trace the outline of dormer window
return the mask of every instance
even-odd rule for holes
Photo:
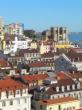
[[[16,94],[20,94],[20,90],[16,90]]]
[[[13,90],[11,90],[10,92],[9,90],[9,95],[13,95]]]
[[[59,87],[56,87],[56,92],[59,92]]]
[[[77,89],[80,89],[80,83],[77,84]]]
[[[65,59],[61,59],[62,63],[64,60]]]
[[[26,93],[26,91],[28,90],[24,89],[23,88],[22,93]]]
[[[40,109],[42,110],[43,106],[42,108],[42,105],[40,105]]]
[[[70,91],[70,85],[67,85],[67,90]]]
[[[62,93],[63,92],[65,91],[65,87],[63,85],[61,88]]]
[[[7,95],[6,91],[2,91],[4,92],[1,92],[1,95],[2,97]]]
[[[75,57],[74,60],[74,62],[78,62],[79,61],[79,57]]]
[[[75,90],[75,84],[72,85],[72,90]]]

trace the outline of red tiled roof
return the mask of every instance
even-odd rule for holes
[[[51,52],[47,53],[45,53],[41,55],[42,58],[46,58],[48,57],[51,58],[49,57],[53,58],[55,54],[53,51],[53,53]]]
[[[55,76],[57,77],[57,79],[61,80],[61,79],[70,79],[70,78],[69,76],[68,73],[65,73],[63,71],[57,72]],[[66,75],[67,74],[67,75]]]
[[[33,82],[46,79],[47,77],[48,79],[48,75],[46,74],[36,74],[34,75],[26,75],[22,76],[23,79],[29,82]]]
[[[24,53],[38,53],[39,52],[38,49],[23,49],[19,50],[22,51]]]
[[[78,99],[70,97],[62,97],[64,98],[55,99],[43,100],[39,101],[39,104],[43,105],[47,105],[56,104],[68,102],[73,101],[80,101]]]
[[[71,79],[63,79],[61,80],[60,80],[56,83],[48,86],[50,87],[46,92],[45,90],[45,94],[49,94],[50,95],[59,93],[56,91],[56,87],[62,87],[62,86],[66,87],[67,85],[71,85],[70,86],[76,83]]]
[[[70,79],[62,79],[58,81],[58,85],[71,85],[75,83],[72,79],[68,78]]]
[[[0,82],[0,91],[9,90],[13,90],[20,89],[25,87],[26,86],[21,83],[14,80],[9,77],[4,78],[6,79],[1,79]]]
[[[8,62],[9,61],[7,61],[4,59],[0,59],[0,67],[9,67],[10,66]]]
[[[34,62],[27,65],[30,67],[44,67],[48,65],[46,63],[37,61],[38,62]]]
[[[82,73],[78,72],[74,73],[69,73],[68,75],[72,77],[73,78],[82,78]]]

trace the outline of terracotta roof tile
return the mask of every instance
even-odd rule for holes
[[[37,61],[38,62],[34,62],[27,65],[30,67],[44,67],[48,65],[46,63]]]
[[[43,100],[39,101],[39,104],[43,105],[47,105],[56,104],[68,102],[75,101],[80,101],[78,99],[70,97],[66,97],[57,99],[50,100],[52,99],[47,100]]]
[[[4,59],[0,59],[0,67],[9,67],[10,66],[8,62],[9,61],[7,61]]]
[[[65,79],[70,79],[69,75],[67,75],[69,74],[62,71],[59,72],[57,72],[55,76],[55,78],[56,76],[58,80]]]
[[[0,91],[9,90],[13,90],[20,89],[26,86],[24,85],[20,82],[18,82],[14,80],[9,77],[7,77],[5,78],[0,80]]]
[[[33,75],[25,75],[21,77],[26,81],[28,81],[28,83],[37,81],[46,79],[47,77],[48,79],[48,75],[46,74],[37,74]]]

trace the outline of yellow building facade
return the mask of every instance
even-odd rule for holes
[[[46,47],[42,42],[42,45],[40,47],[40,54],[42,54],[46,53]]]
[[[60,49],[63,48],[69,48],[73,46],[70,44],[56,44],[55,47],[56,48]]]
[[[54,99],[50,100],[52,99],[47,100],[39,101],[37,105],[36,106],[36,110],[75,110],[80,108],[80,101],[77,99],[70,97],[63,97],[65,98]]]
[[[35,49],[39,48],[38,47],[38,46],[37,42],[32,42],[31,41],[30,48]]]

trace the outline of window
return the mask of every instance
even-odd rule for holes
[[[51,106],[50,109],[51,110],[52,110]]]
[[[54,99],[54,96],[51,98]]]
[[[63,40],[63,36],[59,36],[59,40]]]
[[[72,110],[72,107],[70,107],[69,110]]]
[[[6,106],[6,102],[4,100],[2,103],[2,106]]]
[[[20,99],[17,99],[17,103],[20,104]]]
[[[9,95],[13,95],[13,91],[8,92],[11,94]]]
[[[63,96],[65,97],[65,93]]]
[[[16,94],[20,94],[20,90],[16,90]]]
[[[75,110],[75,107],[73,107],[73,110]]]
[[[59,104],[59,110],[61,110],[61,106]]]
[[[23,93],[26,93],[26,89],[23,89]]]
[[[13,105],[13,100],[10,100],[10,105]]]
[[[67,110],[65,108],[62,110]]]
[[[69,108],[66,109],[69,110]]]
[[[24,99],[24,103],[27,103],[27,99],[25,97]]]
[[[75,58],[74,59],[75,62],[79,61],[79,57],[77,57]]]
[[[42,105],[40,105],[40,109],[42,109]]]
[[[79,96],[81,99],[81,92],[79,92]]]

